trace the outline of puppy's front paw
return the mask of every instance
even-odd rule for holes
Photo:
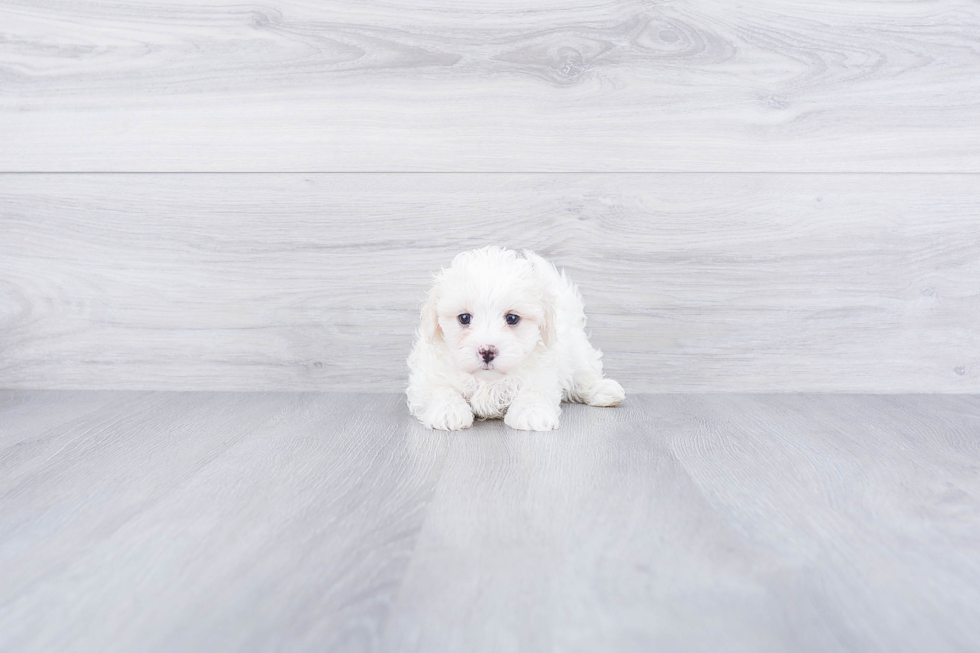
[[[587,404],[591,406],[602,407],[611,407],[616,406],[622,402],[625,397],[625,391],[619,383],[611,379],[602,379],[589,391]]]
[[[474,415],[468,404],[460,398],[460,401],[446,402],[439,402],[430,406],[426,412],[423,421],[424,425],[430,429],[445,430],[449,431],[470,428],[474,420]]]
[[[514,429],[520,430],[543,431],[556,430],[559,425],[559,412],[557,408],[546,404],[528,403],[517,401],[508,408],[504,418],[505,424]]]

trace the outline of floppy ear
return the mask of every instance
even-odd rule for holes
[[[542,342],[547,349],[554,343],[556,336],[556,299],[553,280],[557,272],[553,264],[544,259],[530,250],[523,250],[522,256],[530,262],[535,274],[540,294],[540,299],[543,315],[543,323],[538,325],[541,336]]]
[[[553,294],[549,291],[542,296],[543,322],[539,326],[542,342],[546,348],[549,348],[555,340],[556,334],[555,305],[555,299]]]
[[[439,326],[437,309],[438,295],[437,291],[434,287],[429,293],[428,296],[421,309],[421,315],[420,334],[428,343],[433,343],[438,339],[442,337],[442,332]]]

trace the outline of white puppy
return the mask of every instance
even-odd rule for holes
[[[520,253],[495,246],[457,254],[449,268],[440,271],[423,307],[418,337],[408,361],[410,376],[407,394],[410,411],[431,429],[456,430],[471,427],[474,418],[501,418],[512,428],[524,430],[549,430],[558,428],[561,400],[600,406],[617,406],[626,396],[619,383],[602,377],[601,353],[590,345],[584,330],[586,320],[582,300],[576,286],[546,260],[530,251]]]

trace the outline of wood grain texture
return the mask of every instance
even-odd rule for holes
[[[968,651],[980,644],[980,396],[633,395],[617,410],[566,405],[560,431],[527,434],[487,421],[460,435],[425,431],[410,417],[399,395],[308,394],[11,392],[0,392],[0,424],[9,425],[0,453],[0,650],[32,651],[254,651],[647,651]],[[61,419],[36,426],[9,418],[43,406]]]
[[[607,371],[630,391],[875,392],[980,392],[980,293],[980,177],[973,175],[284,175],[0,175],[0,387],[50,388],[400,391],[407,377],[404,362],[431,274],[459,251],[491,243],[533,248],[566,268],[584,292],[594,343],[605,351]]]
[[[496,423],[469,437],[454,440],[427,521],[386,628],[385,649],[400,651],[510,650],[609,651],[966,651],[980,645],[980,485],[977,474],[980,409],[976,398],[667,395],[632,397],[621,411],[602,411],[576,405],[565,411],[563,430],[553,435],[520,435]]]
[[[980,537],[978,467],[980,416],[979,398],[836,396],[716,397],[680,398],[682,418],[667,417],[661,424],[668,444],[707,499],[744,541],[766,552],[766,586],[783,607],[794,629],[817,620],[824,626],[793,647],[802,650],[972,650],[980,643]],[[856,603],[875,602],[875,616],[852,609]],[[926,560],[931,567],[927,581],[915,569]],[[868,627],[875,623],[896,625],[893,632]]]
[[[968,0],[926,2],[766,0],[734,6],[727,2],[655,3],[642,0],[516,2],[512,0],[463,6],[445,2],[273,1],[254,6],[223,0],[203,5],[185,0],[104,3],[3,0],[0,9],[0,171],[406,171],[980,171],[980,5]]]
[[[139,650],[272,650],[284,639],[276,624],[288,623],[288,650],[353,650],[377,637],[417,536],[441,465],[442,440],[405,428],[405,421],[389,419],[404,411],[401,396],[378,396],[366,401],[349,396],[189,393],[118,393],[114,408],[87,414],[55,393],[44,395],[49,411],[73,417],[59,428],[17,427],[19,440],[0,448],[0,577],[0,650],[130,651]]]

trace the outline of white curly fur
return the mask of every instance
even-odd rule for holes
[[[616,406],[625,398],[624,390],[617,382],[603,377],[600,352],[592,347],[586,335],[584,307],[578,288],[549,262],[530,251],[520,253],[500,247],[487,247],[458,254],[447,269],[440,270],[423,306],[417,339],[408,360],[410,374],[407,392],[409,410],[430,429],[455,430],[469,428],[475,419],[502,418],[509,427],[524,430],[553,430],[559,426],[560,404],[563,400],[598,406]],[[520,317],[516,325],[506,323],[508,313]],[[460,314],[470,315],[468,325],[460,324]],[[494,355],[490,361],[485,360],[488,347]]]

